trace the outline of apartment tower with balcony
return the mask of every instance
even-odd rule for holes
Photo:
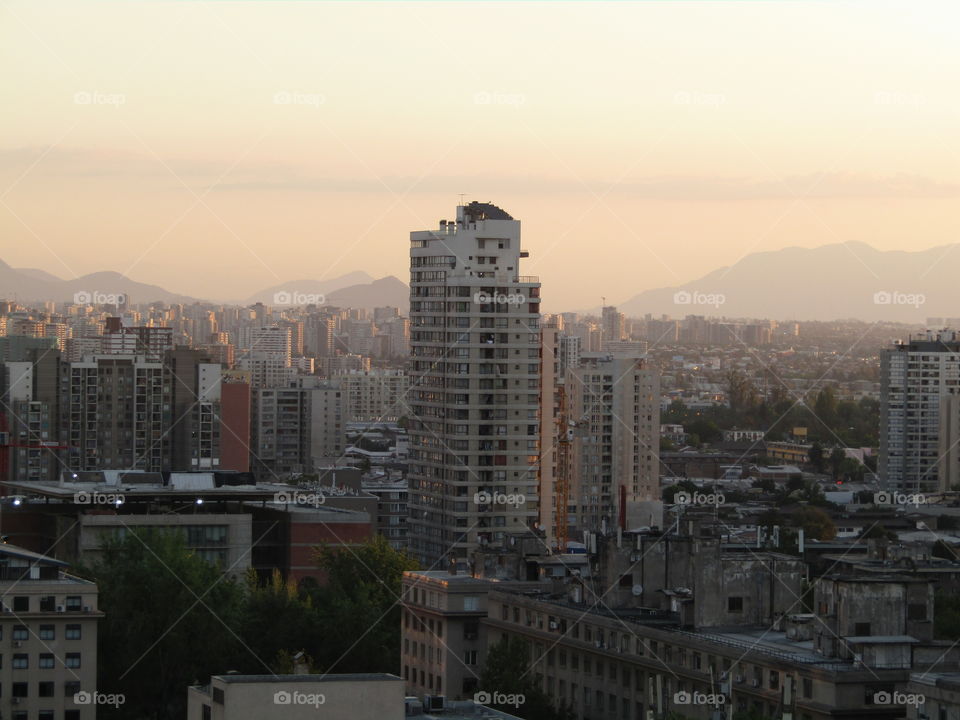
[[[511,534],[525,531],[538,520],[538,493],[540,373],[539,280],[520,275],[520,260],[528,255],[520,249],[520,222],[495,205],[475,202],[457,207],[456,221],[441,220],[438,229],[411,232],[411,353],[409,503],[410,550],[428,567],[443,560],[466,558],[469,550],[479,545],[506,545]]]

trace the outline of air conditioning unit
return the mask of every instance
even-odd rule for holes
[[[92,610],[91,606],[84,606],[83,609],[84,612],[87,613],[91,612]]]
[[[3,608],[3,612],[7,614],[12,614],[13,612],[12,608],[6,606]]]
[[[741,684],[744,682],[744,676],[742,675],[736,675],[735,680],[736,683]]]
[[[751,685],[756,688],[759,688],[761,683],[759,679],[754,679],[751,681]]]
[[[556,630],[559,628],[559,624],[555,621],[551,621],[549,624],[549,629],[552,630]]]
[[[13,641],[13,647],[16,648],[21,648],[23,644],[22,641],[16,640],[18,641]]]
[[[57,605],[56,608],[56,612],[61,613],[65,612],[65,606],[61,605]]]
[[[16,705],[20,704],[21,700],[19,697],[12,697],[11,700],[11,704]]]

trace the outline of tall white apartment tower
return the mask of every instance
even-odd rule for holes
[[[445,567],[447,558],[465,559],[470,549],[478,545],[506,545],[511,534],[524,531],[538,520],[538,498],[540,358],[539,279],[521,275],[520,223],[495,205],[474,202],[457,207],[456,221],[441,220],[438,230],[411,232],[411,347],[412,371],[410,397],[409,523],[410,549],[425,565]]]
[[[960,481],[957,475],[959,465],[952,462],[953,451],[960,439],[955,412],[956,400],[949,396],[960,393],[960,338],[952,330],[937,333],[929,332],[922,338],[912,338],[881,352],[881,385],[879,478],[883,487],[907,494],[932,493],[948,489]]]

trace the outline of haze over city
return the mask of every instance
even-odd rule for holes
[[[10,2],[3,5],[0,41],[8,68],[3,136],[0,140],[0,259],[15,267],[45,267],[64,279],[106,269],[186,295],[237,301],[254,289],[304,277],[331,278],[356,270],[406,279],[405,232],[435,226],[439,209],[467,199],[502,202],[523,222],[530,271],[557,289],[551,308],[578,309],[625,301],[641,291],[688,282],[757,251],[855,241],[883,250],[922,250],[954,242],[958,169],[955,147],[956,7],[948,3],[903,4],[821,3],[119,3]]]

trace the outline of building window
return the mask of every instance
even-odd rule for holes
[[[64,695],[69,698],[72,698],[73,696],[81,691],[81,683],[78,681],[68,681],[64,683]]]
[[[28,659],[28,655],[24,653],[18,653],[13,655],[13,659],[12,664],[13,669],[28,669],[29,665]]]
[[[27,612],[30,610],[29,603],[29,596],[15,596],[13,600],[13,610],[16,612]]]
[[[463,600],[463,605],[464,611],[479,611],[479,598],[475,596],[465,596]]]
[[[40,598],[40,610],[46,612],[54,612],[56,609],[56,596],[44,596]]]
[[[743,597],[737,596],[728,597],[728,613],[743,613]]]
[[[870,631],[871,627],[869,622],[859,622],[855,623],[854,636],[870,636],[871,632]]]
[[[56,634],[54,625],[40,625],[38,635],[40,640],[49,641],[55,640]]]
[[[81,596],[66,596],[66,611],[80,611],[82,607],[82,601]]]
[[[17,641],[25,641],[29,639],[29,629],[25,626],[19,625],[15,626],[12,632],[12,640]]]
[[[477,663],[477,650],[467,650],[465,652],[464,661],[465,665],[471,666],[475,666]]]
[[[46,681],[44,682],[38,682],[38,697],[53,697],[55,693],[55,682]]]
[[[16,682],[12,684],[12,696],[22,698],[29,696],[28,691],[28,683],[24,682]]]
[[[67,653],[65,657],[65,666],[68,668],[76,669],[81,667],[81,653]]]
[[[51,669],[55,667],[55,662],[54,655],[50,653],[44,653],[40,654],[38,667],[41,669]]]
[[[65,638],[68,640],[80,640],[82,632],[80,624],[67,624],[65,630]]]

